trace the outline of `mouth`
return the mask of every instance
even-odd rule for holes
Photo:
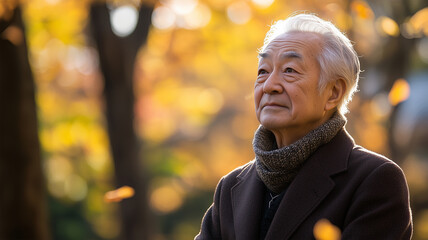
[[[263,108],[288,108],[285,106],[280,104],[274,103],[268,103],[266,104],[265,105],[264,103]]]

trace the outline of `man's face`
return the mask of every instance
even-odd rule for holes
[[[269,130],[283,134],[291,134],[296,140],[307,134],[308,132],[322,124],[325,113],[325,104],[328,98],[327,93],[320,93],[318,87],[320,72],[320,68],[317,58],[321,50],[323,42],[322,37],[316,33],[298,32],[291,32],[280,35],[267,46],[264,52],[260,54],[260,60],[258,70],[258,75],[254,91],[256,114],[260,123]]]

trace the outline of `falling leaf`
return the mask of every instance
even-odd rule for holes
[[[408,83],[405,79],[400,79],[397,79],[393,85],[388,97],[391,104],[391,105],[395,106],[401,102],[405,101],[410,95],[410,87]]]
[[[315,239],[320,240],[339,240],[341,237],[341,232],[339,228],[331,223],[329,220],[325,219],[321,219],[315,224],[314,229],[314,235]]]
[[[129,198],[133,196],[135,192],[133,188],[128,186],[124,186],[122,187],[112,191],[107,192],[104,197],[104,200],[107,202],[119,202],[123,200],[124,199]]]
[[[23,33],[21,29],[18,27],[13,25],[11,26],[10,26],[6,29],[4,31],[2,35],[2,37],[8,40],[13,44],[16,45],[21,45],[24,39],[23,38]]]

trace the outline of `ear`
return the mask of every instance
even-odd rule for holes
[[[345,81],[341,78],[337,79],[328,85],[326,90],[330,93],[329,94],[327,101],[325,105],[325,111],[329,111],[337,107],[339,103],[342,99],[346,90],[346,86]]]

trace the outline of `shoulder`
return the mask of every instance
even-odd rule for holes
[[[350,167],[354,167],[359,166],[360,168],[371,169],[375,169],[382,166],[389,166],[393,168],[400,169],[401,171],[401,168],[394,162],[390,159],[385,156],[369,150],[361,146],[356,145],[352,150],[349,157],[349,163]]]
[[[409,202],[409,194],[406,180],[403,172],[398,165],[386,157],[359,146],[355,146],[350,153],[348,171],[342,176],[348,176],[341,186],[341,193],[345,192],[352,201],[346,211],[346,216],[344,222],[344,228],[342,234],[343,239],[351,238],[366,239],[409,239],[412,231],[412,220]]]
[[[351,155],[351,157],[361,159],[368,159],[368,158],[376,160],[374,161],[379,161],[380,163],[392,161],[385,156],[369,150],[361,146],[357,145],[355,145],[352,150]]]
[[[345,164],[342,169],[348,169],[348,171],[357,171],[361,173],[364,172],[370,172],[379,167],[386,167],[395,169],[401,173],[401,168],[394,162],[390,159],[385,156],[375,152],[369,150],[361,146],[356,144],[351,135],[344,129],[336,135],[336,136],[327,146],[323,151],[322,156],[329,156],[333,152],[335,153],[333,158],[338,158],[347,159],[347,161],[341,163]],[[331,167],[338,164],[337,159],[335,159],[328,165]]]
[[[406,188],[407,184],[406,181],[405,176],[401,168],[394,162],[388,158],[382,155],[366,149],[360,146],[355,146],[352,150],[349,157],[348,167],[348,171],[352,172],[353,176],[360,176],[357,178],[363,179],[363,183],[366,182],[381,180],[382,182],[386,182],[390,181],[391,185],[394,182],[391,186],[395,186],[399,185]]]

